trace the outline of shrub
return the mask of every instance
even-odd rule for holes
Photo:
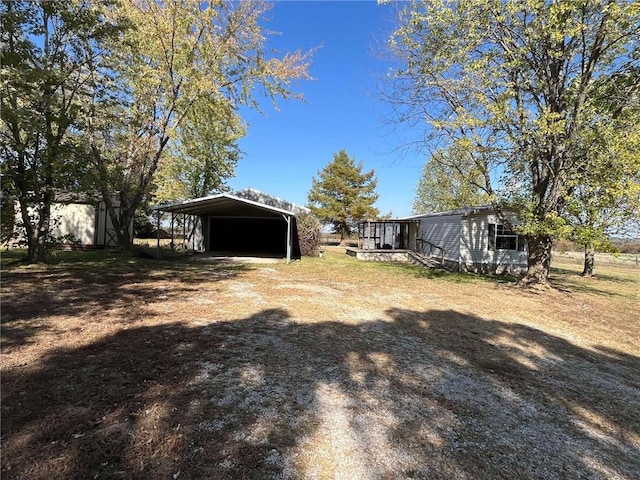
[[[615,243],[620,253],[631,254],[640,254],[640,240],[623,240]]]
[[[320,221],[312,213],[303,213],[297,216],[297,222],[298,232],[301,254],[304,256],[316,256],[320,243],[321,237],[320,233],[321,225]]]

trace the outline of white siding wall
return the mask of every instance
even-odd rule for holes
[[[461,232],[460,257],[462,265],[470,266],[475,263],[489,264],[492,260],[492,256],[488,249],[488,221],[486,216],[480,217],[472,217],[461,220]]]
[[[457,262],[459,258],[461,217],[460,215],[447,215],[434,217],[420,218],[420,223],[417,238],[425,240],[446,250],[446,254],[445,259]],[[428,253],[428,244],[423,247]],[[420,242],[418,242],[418,248],[420,248]]]
[[[51,212],[50,235],[56,238],[66,237],[64,241],[76,241],[82,244],[92,245],[94,243],[96,222],[96,209],[93,205],[76,203],[66,204],[55,203],[51,205]],[[14,208],[15,212],[15,225],[22,225],[22,218],[19,204],[16,200]],[[16,227],[17,240],[26,242],[25,229]],[[34,217],[34,222],[38,222],[36,216],[34,209],[29,209],[30,217]]]
[[[70,236],[69,241],[76,241],[81,244],[88,245],[108,246],[113,247],[117,246],[117,236],[104,202],[100,202],[97,208],[91,204],[77,203],[64,204],[60,203],[53,203],[51,207],[51,222],[50,234],[55,237]],[[15,220],[17,225],[23,223],[18,202],[15,201]],[[120,201],[115,195],[112,199],[115,208],[119,209]],[[18,239],[25,240],[24,229],[18,229]],[[130,225],[131,241],[133,238],[133,220]]]
[[[96,210],[93,205],[85,204],[53,204],[51,210],[53,222],[51,232],[54,237],[71,237],[67,240],[83,244],[89,245],[94,244],[96,219]]]
[[[467,270],[496,271],[501,274],[507,272],[515,274],[527,267],[527,252],[510,250],[488,250],[488,223],[502,223],[495,214],[482,214],[468,217],[461,220],[460,258],[462,268]],[[517,221],[513,215],[509,217],[512,222]]]

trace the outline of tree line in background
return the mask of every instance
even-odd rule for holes
[[[223,189],[225,180],[232,176],[239,154],[237,141],[244,133],[244,125],[237,111],[240,104],[259,109],[257,93],[275,100],[300,97],[291,89],[292,81],[308,78],[309,53],[285,53],[278,58],[264,51],[267,32],[259,23],[270,6],[261,1],[243,2],[180,0],[157,2],[153,0],[16,0],[0,4],[1,41],[0,116],[2,192],[18,200],[28,244],[28,261],[43,261],[52,220],[51,207],[57,192],[98,192],[106,206],[121,248],[130,248],[130,226],[138,209],[156,192],[158,198],[185,198]]]

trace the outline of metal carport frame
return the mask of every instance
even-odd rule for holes
[[[226,193],[222,193],[167,205],[162,205],[151,208],[158,213],[157,237],[157,247],[159,253],[160,237],[160,230],[159,226],[160,216],[164,212],[173,214],[180,213],[187,215],[204,216],[214,214],[231,217],[247,217],[254,216],[257,208],[265,213],[264,218],[283,218],[287,224],[286,241],[286,257],[287,263],[291,263],[293,242],[293,220],[296,216],[294,212]],[[205,228],[203,223],[203,232]]]

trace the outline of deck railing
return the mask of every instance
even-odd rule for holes
[[[429,256],[433,258],[438,258],[441,265],[444,265],[444,259],[447,253],[445,249],[422,238],[417,238],[416,241],[418,247],[420,251]]]

